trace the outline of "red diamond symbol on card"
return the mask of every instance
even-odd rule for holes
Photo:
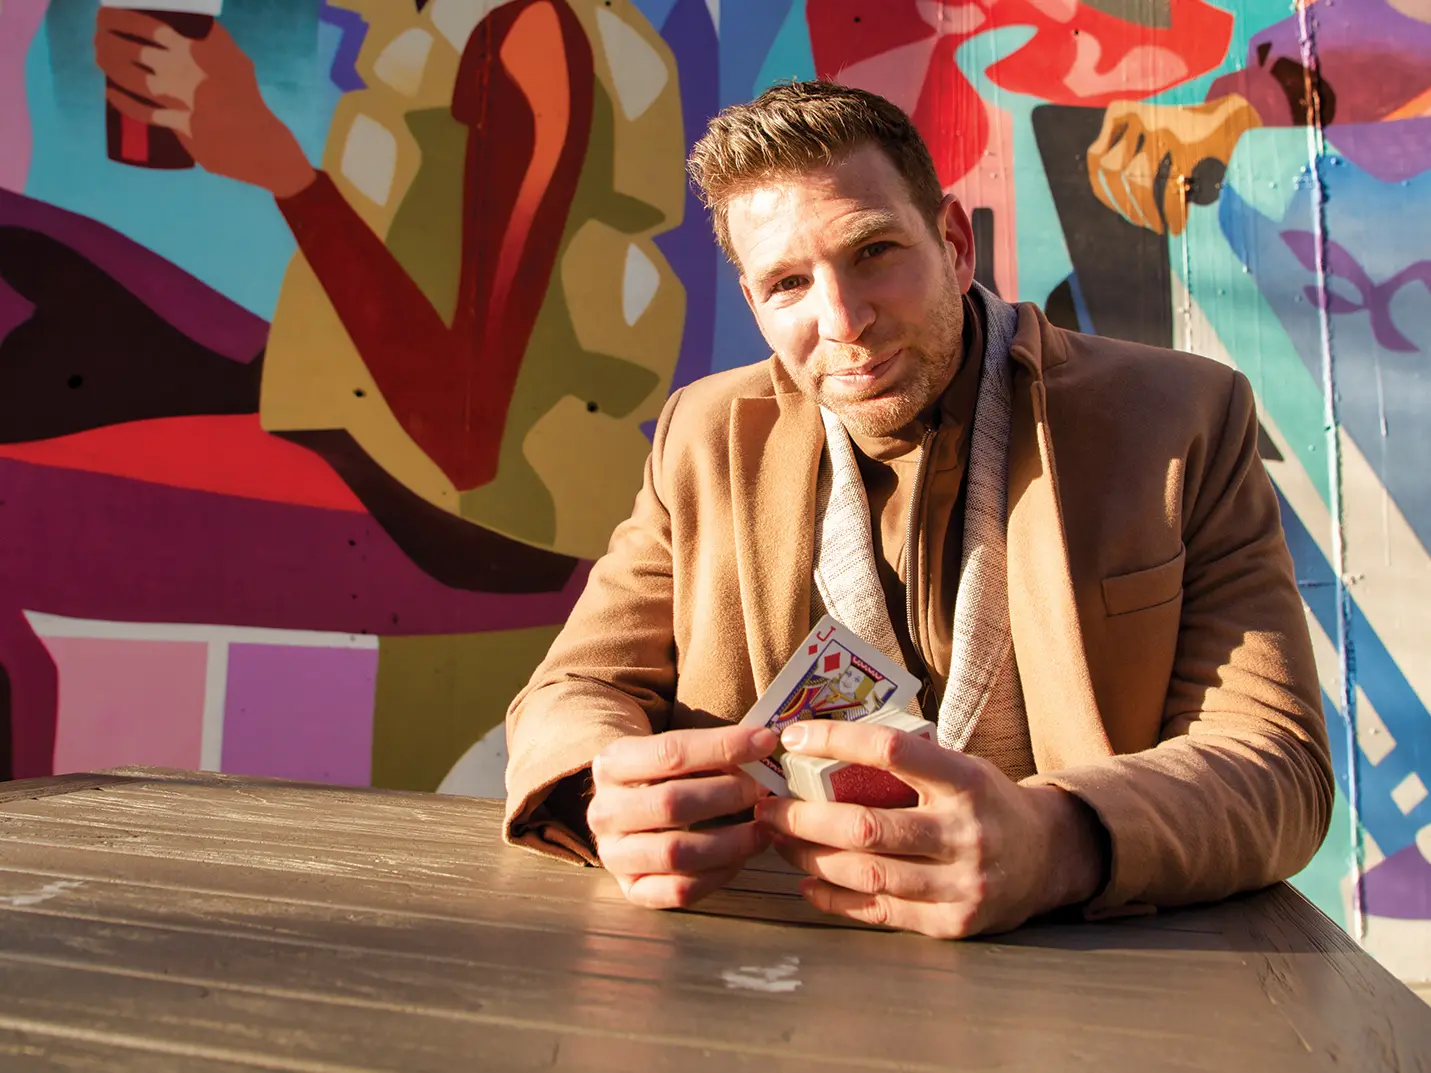
[[[824,668],[825,672],[831,672],[839,668],[842,662],[840,654],[831,654],[826,656],[824,662]]]
[[[819,646],[811,644],[807,650],[807,654],[812,655],[816,653]]]

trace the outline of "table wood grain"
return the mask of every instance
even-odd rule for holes
[[[809,1070],[1370,1071],[1431,1069],[1431,1010],[1286,885],[1216,906],[1112,922],[1039,924],[996,939],[951,944],[882,931],[838,927],[806,906],[779,859],[764,858],[696,912],[658,913],[629,907],[604,873],[553,862],[501,845],[499,802],[152,769],[125,769],[0,785],[0,1070],[240,1071],[659,1070]]]

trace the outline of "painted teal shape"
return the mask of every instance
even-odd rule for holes
[[[1356,858],[1352,838],[1352,823],[1351,810],[1345,794],[1339,785],[1336,790],[1329,830],[1322,844],[1308,865],[1290,879],[1291,884],[1346,931],[1350,926],[1342,884],[1355,874]]]
[[[737,2],[726,1],[721,8],[719,35],[722,43],[720,50],[720,106],[748,101],[753,95],[760,71],[773,44],[782,29],[791,6],[791,0],[748,0]]]
[[[48,25],[42,27],[27,56],[26,79],[34,136],[34,156],[24,193],[99,221],[136,240],[261,317],[271,319],[283,276],[296,245],[269,193],[198,169],[176,172],[157,172],[114,163],[106,158],[102,74],[91,64],[61,63],[67,82],[59,83],[49,64],[52,44],[62,45],[62,55],[89,46],[86,40],[51,43]],[[308,56],[284,65],[291,79],[261,86],[268,105],[292,130],[310,159],[320,159],[334,107],[341,94],[328,77],[341,35],[334,26],[320,25]]]
[[[772,43],[751,89],[752,97],[776,81],[814,79],[816,73],[806,20],[806,0],[793,0],[781,26]]]

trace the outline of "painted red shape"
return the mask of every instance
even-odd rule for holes
[[[988,0],[942,9],[947,22],[940,30],[921,16],[919,9],[942,10],[924,0],[885,0],[874,18],[867,0],[808,0],[807,19],[817,75],[838,78],[840,71],[905,45],[937,38],[912,117],[928,144],[942,185],[951,186],[973,168],[987,147],[991,127],[986,104],[955,61],[958,49],[971,38],[1006,27],[1031,27],[1035,34],[1021,47],[987,69],[987,78],[1002,89],[1039,98],[1047,103],[1101,107],[1116,99],[1140,99],[1210,71],[1222,61],[1232,36],[1233,15],[1201,0],[1169,0],[1168,26],[1148,26],[1105,13],[1075,0],[1068,0],[1066,18],[1056,17],[1060,5],[1022,0]],[[1138,50],[1158,50],[1178,62],[1145,86],[1129,86],[1109,75],[1127,60],[1149,55]],[[1074,76],[1080,62],[1092,78]],[[1077,89],[1083,80],[1097,89]]]
[[[463,187],[463,260],[454,317],[448,325],[373,232],[363,223],[326,176],[281,206],[299,244],[397,420],[461,491],[479,487],[494,479],[513,389],[556,258],[586,153],[594,95],[593,59],[585,31],[564,0],[517,0],[493,11],[474,31],[463,54],[453,98],[452,116],[470,129]]]
[[[131,478],[157,484],[261,500],[357,512],[366,510],[354,494],[323,460],[307,449],[263,431],[256,415],[213,415],[156,419],[100,428],[53,439],[0,446],[1,458]]]

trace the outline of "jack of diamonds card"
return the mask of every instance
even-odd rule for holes
[[[827,719],[858,720],[887,707],[902,708],[918,690],[918,681],[904,669],[827,614],[818,623],[741,722],[746,725],[763,725],[778,733],[800,719]],[[765,760],[746,765],[742,768],[777,795],[791,795],[781,762],[782,750]]]

